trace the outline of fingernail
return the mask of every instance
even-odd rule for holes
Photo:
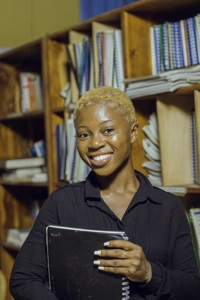
[[[94,255],[101,255],[101,251],[94,251]]]
[[[96,265],[100,265],[100,261],[98,260],[92,262],[94,263],[92,264]]]
[[[99,265],[98,270],[104,270],[104,267],[100,266]]]
[[[105,246],[109,246],[109,242],[105,242],[104,245]]]

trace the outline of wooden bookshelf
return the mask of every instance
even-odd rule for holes
[[[33,199],[46,199],[52,191],[67,184],[67,182],[58,180],[57,174],[56,145],[55,126],[64,122],[65,114],[70,112],[64,106],[64,100],[60,95],[60,91],[68,80],[73,82],[73,76],[71,72],[66,50],[66,45],[77,41],[83,36],[94,36],[95,30],[101,30],[101,28],[118,28],[122,29],[125,78],[131,78],[151,75],[151,64],[149,31],[151,26],[169,21],[179,20],[193,16],[200,12],[200,0],[184,0],[180,1],[168,0],[141,0],[134,3],[87,20],[74,26],[44,37],[31,43],[25,44],[1,55],[0,62],[12,65],[19,71],[38,72],[42,77],[44,100],[44,109],[39,111],[6,115],[0,116],[0,159],[7,157],[11,158],[27,156],[26,146],[39,139],[44,139],[46,143],[46,157],[48,173],[48,182],[37,183],[27,182],[7,182],[0,179],[0,227],[0,266],[6,277],[8,284],[10,274],[18,249],[6,244],[6,230],[10,228],[23,229],[30,227],[33,223],[32,215],[30,209],[30,204]],[[156,108],[156,101],[159,96],[155,90],[155,95],[137,98],[133,100],[140,125],[140,130],[148,121],[148,117]],[[145,169],[141,167],[145,159],[145,153],[142,146],[142,140],[145,134],[141,131],[137,142],[133,147],[133,160],[135,168],[147,175]],[[200,187],[186,187],[185,195],[180,198],[186,211],[191,205],[200,205],[198,198],[200,193]],[[200,90],[200,83],[193,86],[181,88],[174,92],[173,95],[192,96],[196,90]],[[77,87],[73,84],[73,94],[75,100],[77,93]],[[8,290],[6,300],[13,300]],[[172,93],[164,94],[170,97]]]

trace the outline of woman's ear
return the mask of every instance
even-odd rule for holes
[[[133,143],[137,140],[139,132],[139,123],[138,122],[134,122],[131,127],[131,143]]]

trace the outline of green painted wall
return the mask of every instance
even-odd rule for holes
[[[79,4],[79,0],[0,0],[0,47],[15,47],[20,45],[34,40],[39,38],[44,35],[53,33],[64,29],[76,24],[80,22]]]

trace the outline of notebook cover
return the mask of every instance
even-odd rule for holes
[[[123,232],[113,234],[108,232],[84,231],[67,227],[53,226],[47,226],[47,249],[48,261],[49,281],[49,285],[52,291],[56,296],[60,300],[68,299],[73,300],[96,299],[94,300],[111,299],[122,299],[122,275],[103,272],[98,270],[98,267],[92,263],[100,257],[94,255],[94,251],[105,248],[103,247],[104,242],[114,239],[123,239]]]

